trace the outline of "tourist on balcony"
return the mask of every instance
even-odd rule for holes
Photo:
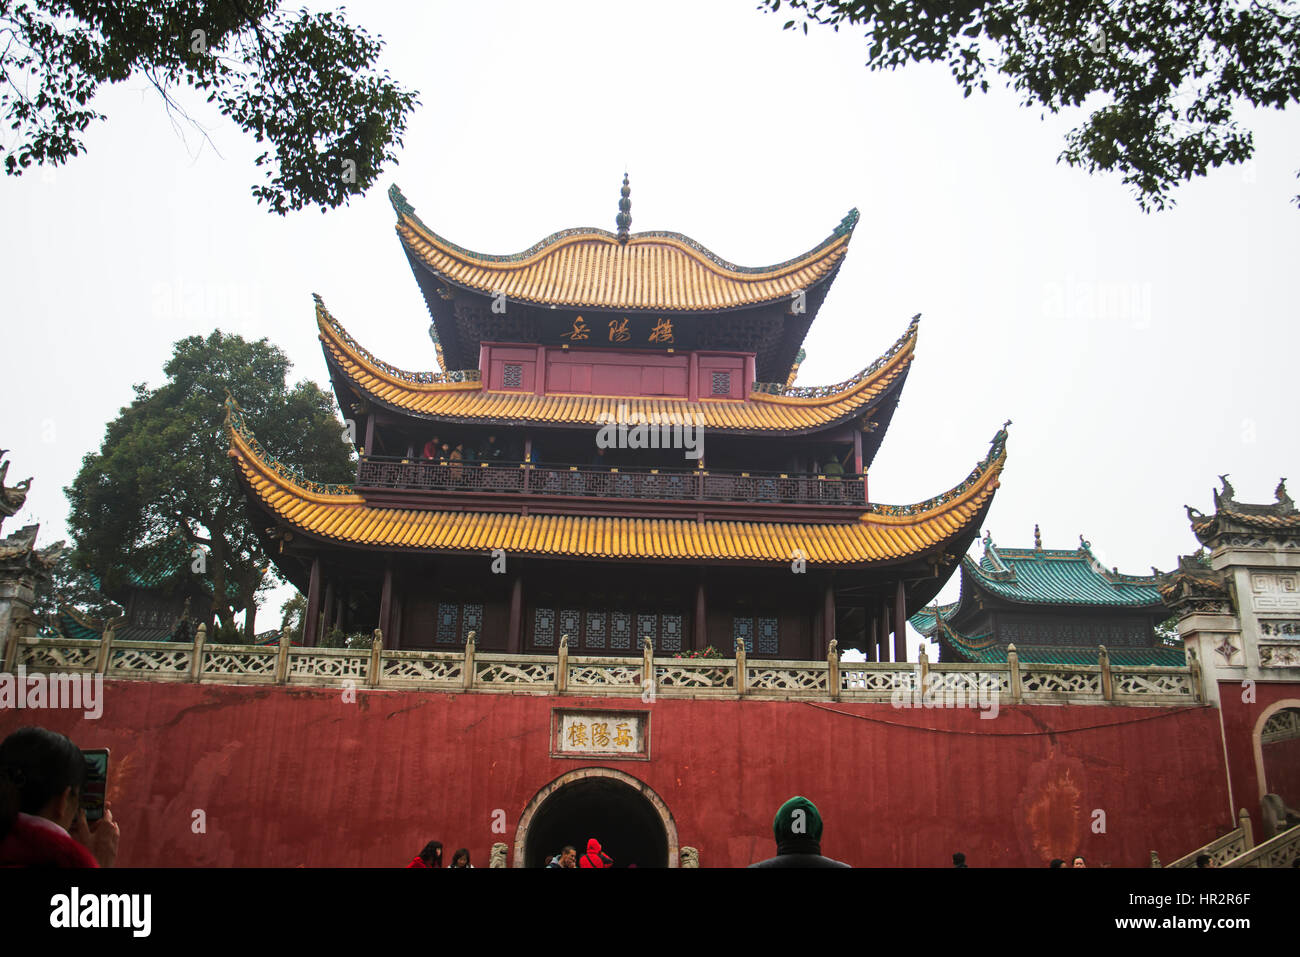
[[[439,841],[429,841],[414,859],[408,864],[406,868],[441,868],[442,846]]]
[[[112,867],[116,857],[120,832],[106,803],[103,817],[91,829],[79,802],[86,775],[86,758],[66,736],[37,727],[24,727],[10,734],[0,745],[0,866],[29,866],[71,868]]]
[[[485,441],[480,447],[478,451],[478,459],[482,461],[495,462],[503,458],[503,451],[502,446],[498,444],[495,435],[488,435]]]
[[[587,849],[579,863],[580,868],[595,868],[600,869],[613,867],[613,860],[601,850],[601,846],[598,840],[591,837],[587,843]]]
[[[444,465],[448,463],[451,452],[451,448],[449,443],[443,442],[438,451],[438,463]]]
[[[448,457],[451,467],[451,478],[453,482],[459,482],[462,476],[462,464],[464,456],[462,444],[457,444],[450,452]]]
[[[605,448],[597,446],[592,456],[589,464],[598,468],[610,468],[610,461]]]
[[[470,862],[470,855],[468,849],[462,847],[454,853],[451,865],[451,869],[463,869],[468,868],[472,870],[473,866]]]
[[[820,850],[820,841],[823,831],[823,823],[819,812],[813,802],[801,796],[795,796],[783,804],[776,814],[773,827],[777,846],[777,856],[748,866],[752,868],[845,868],[851,865],[822,856]]]
[[[428,460],[432,460],[436,458],[439,452],[441,445],[439,437],[435,435],[424,446],[422,452],[422,458]]]

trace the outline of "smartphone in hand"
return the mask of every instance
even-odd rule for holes
[[[87,750],[83,749],[82,754],[86,764],[86,778],[81,793],[81,806],[89,823],[103,818],[106,794],[106,786],[109,755],[109,749],[97,749]]]

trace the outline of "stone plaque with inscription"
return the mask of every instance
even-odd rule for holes
[[[617,710],[607,711],[568,709],[553,709],[552,714],[551,753],[552,757],[572,757],[613,759],[649,760],[650,730],[650,716],[648,711]]]

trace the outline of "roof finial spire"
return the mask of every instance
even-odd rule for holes
[[[618,241],[622,244],[627,244],[629,237],[629,229],[632,221],[630,213],[631,207],[629,177],[625,170],[621,191],[621,198],[619,202],[619,212],[616,219]]]
[[[1042,543],[1039,525],[1036,523],[1034,527],[1034,546],[1036,550],[1042,550]]]

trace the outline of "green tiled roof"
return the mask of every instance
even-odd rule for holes
[[[1098,661],[1098,648],[1085,647],[1017,645],[1017,656],[1022,663],[1031,664],[1096,665]],[[1159,666],[1182,667],[1187,665],[1185,651],[1164,646],[1149,648],[1107,648],[1111,664],[1119,666]],[[973,662],[984,663],[1004,663],[1007,659],[1007,645],[999,644],[980,649],[966,648],[952,641],[954,649]]]
[[[93,622],[80,619],[65,609],[61,609],[58,614],[59,634],[67,638],[87,640],[101,640],[104,629]],[[119,640],[142,641],[166,641],[172,639],[175,629],[171,627],[145,627],[125,625],[115,629],[115,638]]]
[[[1081,540],[1081,547],[1075,550],[1019,549],[999,549],[986,537],[984,554],[978,563],[968,556],[963,559],[963,570],[981,588],[1005,600],[1022,603],[1132,607],[1158,606],[1162,604],[1154,576],[1127,575],[1104,567],[1093,555],[1087,542]]]

